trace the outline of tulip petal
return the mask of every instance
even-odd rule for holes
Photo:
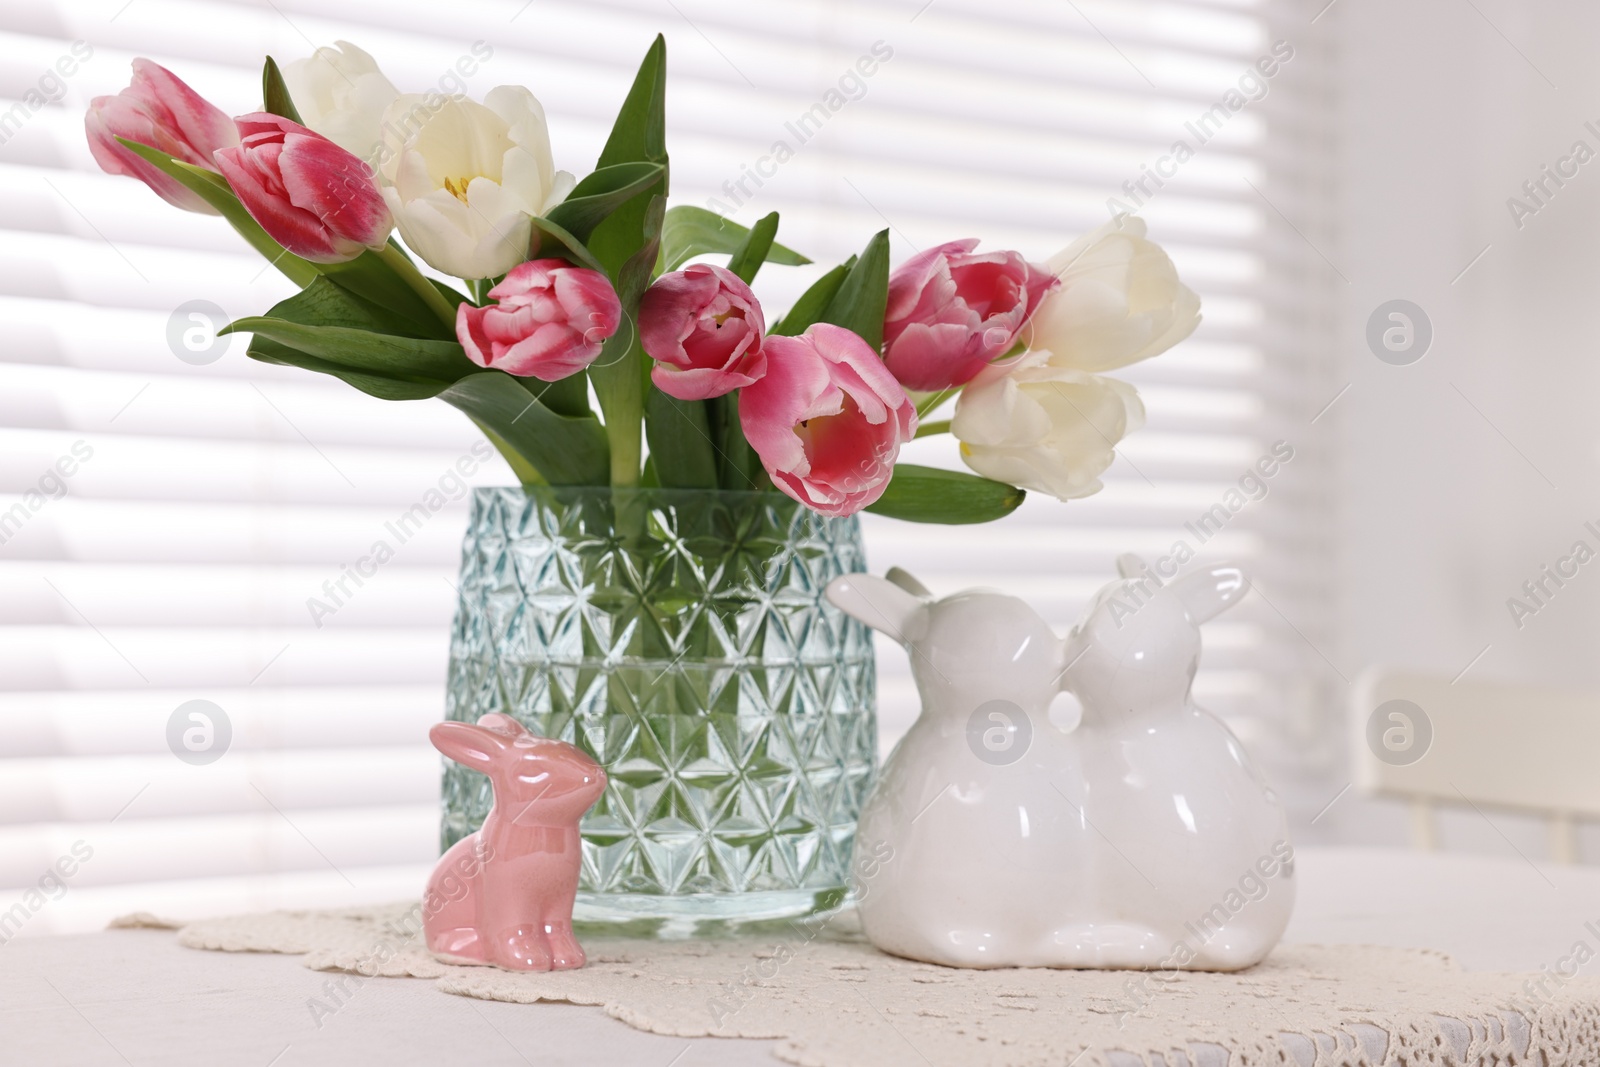
[[[202,198],[117,142],[117,137],[147,145],[188,164],[215,170],[214,152],[237,144],[238,134],[232,121],[166,69],[143,58],[134,60],[132,83],[115,96],[94,97],[84,118],[88,146],[97,164],[107,173],[138,178],[169,203],[186,210],[217,215],[217,211]]]
[[[327,139],[284,117],[258,112],[236,119],[240,144],[216,152],[215,163],[249,213],[274,240],[294,254],[314,262],[342,262],[356,257],[367,247],[381,247],[392,225],[386,207],[366,165]]]
[[[401,94],[383,74],[372,56],[351,43],[340,40],[332,47],[317,48],[309,57],[284,64],[281,75],[304,125],[361,159],[369,162],[378,157],[382,136],[381,123],[386,109]]]
[[[884,358],[894,375],[907,388],[931,392],[963,385],[1011,348],[1024,324],[1056,282],[1049,272],[1011,251],[975,252],[977,240],[949,242],[914,256],[892,274],[884,335]]]
[[[657,365],[651,376],[665,392],[682,399],[705,399],[726,393],[759,379],[766,368],[761,352],[765,322],[759,302],[746,283],[724,267],[708,264],[694,264],[683,270],[662,275],[643,296],[639,310],[640,342]],[[718,387],[720,392],[703,393]]]
[[[574,185],[572,176],[553,168],[546,121],[540,103],[523,87],[501,86],[491,90],[482,104],[458,96],[441,101],[416,95],[399,96],[384,114],[383,174],[393,185],[384,191],[388,207],[406,244],[429,265],[459,278],[478,279],[502,275],[526,259],[533,232],[531,219],[562,200]]]
[[[500,369],[514,375],[557,381],[581,370],[600,356],[605,340],[614,334],[621,321],[621,304],[608,279],[601,272],[570,266],[561,260],[543,259],[518,264],[489,293],[499,303],[469,310],[464,303],[457,314],[457,337],[470,359],[480,365]]]
[[[1080,238],[1049,261],[1060,280],[1060,287],[1043,300],[1024,330],[1030,347],[1052,352],[1058,365],[1090,371],[1109,370],[1157,355],[1190,335],[1200,322],[1199,298],[1179,280],[1174,264],[1160,246],[1146,239],[1144,221],[1130,216],[1119,226],[1109,223]]]
[[[193,165],[211,168],[211,157],[217,149],[232,146],[238,139],[233,123],[225,113],[207,101],[169,70],[146,59],[136,58],[132,64],[134,74],[131,89],[144,104],[156,126],[171,133],[176,151],[168,151],[171,155]]]
[[[962,460],[976,472],[990,478],[1068,500],[1090,495],[1100,489],[1099,475],[1114,462],[1116,442],[1143,425],[1143,408],[1134,389],[1124,382],[1054,365],[1049,352],[1034,352],[1006,368],[990,368],[962,393],[950,430],[961,442]]]
[[[289,202],[315,215],[329,231],[345,240],[369,247],[382,247],[392,227],[392,220],[383,197],[365,164],[326,138],[310,133],[288,135],[278,164]]]
[[[849,330],[820,322],[798,337],[771,336],[763,347],[769,363],[765,376],[740,392],[740,419],[747,438],[777,487],[788,495],[825,515],[852,515],[877,500],[887,487],[901,444],[915,436],[915,406],[866,342]]]
[[[457,308],[456,331],[458,340],[470,360],[480,366],[488,367],[492,358],[493,343],[484,331],[484,320],[489,309],[474,306],[468,302],[462,302]]]
[[[680,369],[667,364],[658,363],[651,371],[651,381],[665,393],[678,399],[688,401],[712,399],[753,384],[765,375],[765,358],[760,356],[758,366],[753,368],[754,373],[744,373],[716,368],[696,368]]]
[[[975,238],[947,242],[914,255],[896,270],[890,280],[886,322],[895,322],[909,316],[921,298],[922,291],[935,276],[941,273],[943,262],[948,256],[969,252],[981,242]]]

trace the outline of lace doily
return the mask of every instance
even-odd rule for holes
[[[578,971],[523,974],[437,963],[421,948],[419,906],[398,904],[362,909],[265,913],[196,922],[180,927],[180,943],[198,949],[302,954],[311,969],[434,980],[446,993],[509,1002],[557,1001],[596,1006],[633,1027],[665,1036],[771,1038],[778,1058],[809,1067],[878,1067],[891,1064],[1070,1065],[1074,1067],[1320,1067],[1594,1066],[1600,1063],[1600,980],[1462,971],[1446,956],[1429,951],[1361,946],[1283,945],[1256,968],[1238,974],[950,969],[888,957],[866,944],[849,915],[810,925],[793,924],[764,937],[676,942],[583,937],[590,965]],[[131,925],[177,925],[143,914],[124,921]]]

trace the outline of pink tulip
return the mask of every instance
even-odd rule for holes
[[[524,262],[514,267],[488,294],[499,302],[494,306],[476,307],[464,302],[458,306],[456,328],[458,338],[469,358],[478,365],[550,382],[562,379],[588,366],[599,356],[605,340],[617,332],[622,316],[620,300],[605,273],[572,266],[553,258]]]
[[[115,96],[94,97],[84,119],[90,152],[105,172],[137,178],[174,206],[196,212],[216,214],[216,210],[197,195],[116,141],[120,137],[152,147],[182,162],[215,171],[213,152],[238,144],[238,134],[231,119],[169,71],[145,58],[134,59],[132,83]]]
[[[762,309],[750,288],[736,275],[721,266],[697,264],[659,278],[643,296],[640,308],[640,338],[645,351],[657,362],[651,373],[653,383],[664,392],[681,400],[700,400],[720,396],[759,380],[766,373],[766,361],[761,349],[765,324]]]
[[[342,262],[358,257],[366,248],[382,249],[394,222],[369,166],[334,142],[284,117],[258,112],[236,119],[241,144],[215,153],[217,165],[248,212],[274,240],[296,256],[318,263]]]
[[[811,508],[831,517],[852,515],[876,501],[887,487],[901,444],[913,438],[918,423],[914,405],[869,344],[851,330],[820,322],[798,337],[772,336],[764,344],[768,365],[766,376],[741,391],[739,410],[743,431],[778,489]]]
[[[908,389],[936,391],[964,384],[1013,346],[1018,334],[1045,294],[1057,284],[1052,274],[1011,251],[973,253],[977,238],[949,242],[915,255],[894,272],[889,283],[885,328],[885,360],[894,376]]]

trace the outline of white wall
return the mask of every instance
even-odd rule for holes
[[[1327,650],[1347,677],[1376,662],[1417,667],[1454,676],[1487,647],[1468,677],[1600,687],[1595,641],[1600,619],[1600,560],[1590,564],[1519,630],[1505,601],[1581,537],[1600,550],[1600,538],[1581,529],[1585,520],[1600,520],[1596,400],[1600,393],[1595,297],[1600,290],[1600,158],[1589,163],[1518,229],[1505,201],[1580,139],[1600,153],[1600,136],[1582,124],[1600,118],[1600,82],[1591,51],[1600,29],[1600,8],[1573,0],[1533,5],[1500,0],[1341,1],[1320,20],[1337,34],[1339,234],[1331,256],[1344,276],[1336,369],[1352,386],[1332,411],[1341,476],[1338,539],[1343,554],[1337,649]],[[1386,366],[1368,350],[1363,334],[1370,311],[1393,297],[1414,300],[1431,317],[1435,338],[1425,358],[1410,366]],[[1496,827],[1534,857],[1543,856],[1543,835],[1528,821],[1494,814],[1494,827],[1470,810],[1445,821],[1446,846],[1511,853]],[[1403,813],[1393,804],[1362,804],[1351,797],[1321,820],[1348,838],[1402,841]],[[1587,859],[1600,861],[1592,838]]]

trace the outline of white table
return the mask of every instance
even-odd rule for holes
[[[0,947],[0,1064],[97,1065],[302,1065],[401,1064],[538,1065],[594,1064],[633,1067],[702,1067],[725,1064],[776,1064],[766,1042],[668,1038],[637,1032],[595,1009],[553,1004],[518,1006],[448,996],[423,981],[374,979],[362,982],[336,1014],[317,1027],[307,1004],[336,976],[305,969],[297,957],[200,952],[179,947],[171,931],[121,930],[69,937],[20,938]],[[1297,853],[1301,896],[1286,940],[1430,948],[1450,953],[1467,969],[1536,971],[1568,954],[1577,940],[1600,943],[1585,923],[1600,925],[1600,868],[1563,868],[1510,859],[1366,849],[1302,849]]]

